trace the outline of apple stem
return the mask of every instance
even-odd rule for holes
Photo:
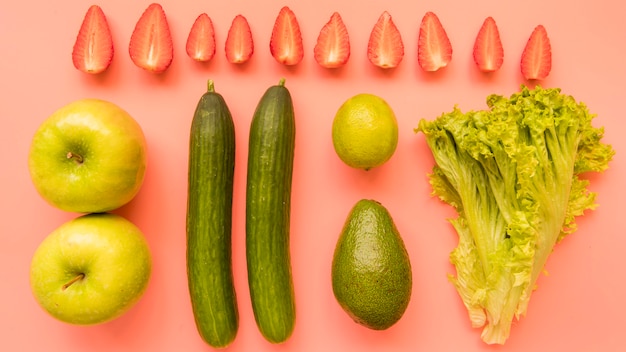
[[[81,273],[79,274],[71,280],[62,286],[62,290],[66,290],[68,288],[73,284],[81,280],[85,277],[85,273]]]
[[[83,163],[83,159],[81,155],[72,152],[68,152],[66,156],[69,159],[74,159],[78,165]]]

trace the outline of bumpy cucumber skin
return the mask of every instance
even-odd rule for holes
[[[235,136],[234,125],[231,114],[222,96],[214,91],[210,80],[208,91],[201,97],[194,114],[190,131],[187,219],[187,267],[188,283],[194,317],[199,334],[205,342],[214,347],[221,348],[228,346],[236,337],[239,323],[238,309],[233,281],[232,262],[232,208],[235,155]]]
[[[272,343],[280,343],[286,341],[292,334],[295,324],[295,300],[291,268],[290,249],[290,209],[295,140],[295,122],[292,98],[282,79],[280,84],[268,88],[256,108],[251,125],[249,143],[246,203],[246,252],[249,288],[255,320],[260,331],[266,340]]]

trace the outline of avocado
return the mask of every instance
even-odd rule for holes
[[[356,203],[350,212],[337,242],[332,261],[332,288],[336,299],[345,312],[357,323],[374,330],[384,330],[395,324],[403,315],[410,300],[412,289],[412,273],[409,257],[403,241],[388,210],[381,204],[374,200],[362,199]]]

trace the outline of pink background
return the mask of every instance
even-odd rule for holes
[[[626,322],[624,266],[626,243],[623,209],[624,189],[624,97],[626,38],[625,6],[616,0],[440,1],[355,1],[339,0],[295,1],[216,1],[162,0],[175,42],[175,61],[166,73],[157,77],[134,66],[128,55],[128,42],[135,22],[150,2],[118,0],[101,2],[114,36],[116,55],[107,73],[93,77],[73,69],[70,52],[83,16],[91,2],[75,0],[37,1],[3,1],[0,7],[1,144],[0,203],[0,349],[7,351],[209,351],[196,332],[188,297],[185,267],[185,216],[188,138],[192,114],[209,77],[228,103],[236,123],[237,143],[233,230],[234,270],[240,310],[240,330],[230,351],[623,351],[623,333]],[[519,69],[520,54],[534,26],[544,24],[553,45],[553,70],[542,86],[559,88],[583,102],[599,117],[593,122],[606,128],[605,140],[618,151],[606,174],[591,176],[593,190],[599,192],[599,208],[579,220],[579,231],[558,245],[531,300],[527,316],[515,324],[506,346],[487,346],[479,340],[480,331],[471,328],[462,303],[445,275],[453,271],[447,256],[456,244],[456,235],[445,219],[454,215],[451,209],[431,196],[427,178],[433,162],[422,135],[412,132],[420,118],[432,119],[458,105],[463,110],[484,108],[487,94],[511,95],[524,82]],[[44,237],[59,225],[77,215],[53,209],[39,197],[31,183],[26,163],[31,136],[42,121],[57,108],[84,96],[110,100],[129,111],[143,127],[149,144],[149,165],[142,191],[130,204],[117,211],[139,226],[145,233],[153,254],[153,276],[145,296],[128,314],[108,324],[89,327],[70,326],[52,319],[37,305],[30,292],[28,277],[31,256]],[[283,345],[271,345],[262,338],[254,323],[246,280],[244,237],[245,185],[248,128],[255,106],[266,88],[284,78],[294,98],[297,123],[296,155],[293,186],[292,251],[298,318],[293,336]],[[405,241],[413,265],[414,287],[412,299],[403,318],[387,331],[371,331],[352,322],[334,300],[330,283],[330,267],[335,243],[349,209],[360,198],[376,198],[390,210]],[[344,100],[365,91],[385,98],[396,111],[400,129],[399,146],[393,158],[385,166],[366,172],[350,169],[340,161],[333,151],[330,129],[334,113]],[[421,72],[416,61],[418,26],[425,11],[435,11],[447,31],[455,51],[450,66],[433,74]],[[397,70],[381,71],[366,61],[366,46],[371,28],[382,11],[389,11],[404,37],[406,55]],[[332,72],[317,66],[311,53],[319,31],[334,10],[340,12],[349,30],[353,54],[346,67]],[[282,5],[289,5],[300,21],[306,56],[297,67],[283,67],[270,56],[268,43],[274,19]],[[476,33],[486,16],[493,16],[499,26],[506,57],[502,70],[490,75],[478,73],[470,55]],[[192,62],[185,54],[185,43],[189,28],[200,12],[207,12],[214,22],[218,43],[217,56],[207,65]],[[227,63],[222,49],[230,23],[238,13],[248,18],[257,48],[249,64],[240,67]]]

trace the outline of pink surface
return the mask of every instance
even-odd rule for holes
[[[136,20],[150,2],[114,0],[101,3],[113,32],[116,54],[107,73],[94,77],[76,71],[69,55],[83,16],[91,1],[66,0],[49,2],[5,1],[0,4],[0,76],[2,80],[0,172],[0,311],[1,351],[211,351],[197,335],[188,298],[185,268],[185,212],[189,124],[197,102],[210,77],[229,105],[236,123],[237,143],[233,230],[234,272],[240,312],[240,330],[230,351],[623,351],[623,330],[626,323],[624,264],[626,241],[622,202],[624,198],[624,82],[626,78],[624,5],[615,0],[527,1],[407,1],[399,2],[330,0],[304,1],[233,1],[218,3],[183,0],[162,1],[175,41],[175,58],[169,70],[158,77],[134,67],[127,53],[128,41]],[[541,86],[559,87],[587,105],[599,117],[593,122],[606,128],[605,140],[618,151],[606,174],[592,176],[592,190],[599,192],[599,208],[579,220],[579,231],[560,243],[546,265],[550,275],[540,279],[525,318],[514,324],[510,338],[504,347],[484,345],[479,339],[480,331],[471,328],[463,305],[445,275],[453,271],[447,256],[456,244],[456,235],[445,219],[454,215],[449,207],[431,197],[426,175],[434,164],[422,136],[412,132],[420,118],[433,118],[457,105],[463,110],[483,108],[488,93],[511,95],[524,82],[519,71],[519,56],[531,31],[538,24],[543,24],[551,37],[554,69]],[[110,100],[129,111],[143,127],[149,144],[149,166],[141,193],[128,205],[117,211],[142,228],[150,244],[154,262],[152,279],[144,297],[129,313],[114,321],[100,326],[76,327],[56,321],[39,308],[31,294],[27,277],[32,254],[44,237],[63,222],[77,216],[52,208],[39,197],[30,181],[26,163],[30,139],[41,122],[58,107],[85,96]],[[293,96],[297,118],[296,155],[293,186],[292,251],[298,320],[292,338],[282,345],[271,345],[262,338],[254,323],[246,280],[244,237],[245,185],[248,128],[255,106],[265,89],[283,77]],[[390,210],[406,244],[413,266],[414,292],[404,317],[388,331],[371,331],[352,322],[335,301],[330,284],[330,265],[336,240],[350,207],[360,198],[376,198]],[[395,109],[401,130],[397,152],[387,165],[366,173],[343,165],[332,149],[330,127],[335,111],[344,100],[360,92],[379,94]],[[435,11],[449,34],[454,52],[450,66],[435,74],[422,73],[416,62],[418,24],[425,11]],[[384,10],[389,11],[404,37],[406,57],[396,70],[379,71],[366,60],[366,45],[372,25]],[[353,53],[346,67],[335,72],[320,68],[313,59],[313,48],[318,32],[334,10],[340,12],[349,30]],[[276,13],[286,4],[298,15],[306,51],[304,61],[295,67],[282,67],[269,55],[269,38]],[[470,56],[474,38],[486,15],[496,18],[506,52],[504,66],[493,75],[479,74]],[[187,58],[184,46],[189,28],[200,12],[207,12],[214,22],[218,43],[217,56],[205,66]],[[237,13],[248,17],[257,50],[246,66],[228,65],[222,48],[231,21]]]

